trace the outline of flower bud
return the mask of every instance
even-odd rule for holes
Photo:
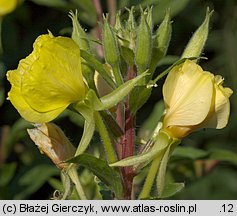
[[[166,55],[167,50],[170,42],[172,30],[170,18],[170,12],[169,9],[166,13],[164,20],[162,22],[157,30],[155,37],[154,43],[154,47],[158,48],[162,53],[163,56]]]
[[[11,89],[8,94],[8,98],[12,103],[21,115],[22,117],[31,122],[42,123],[51,121],[67,108],[70,104],[84,99],[86,90],[81,70],[80,49],[72,39],[64,37],[55,37],[50,33],[47,35],[38,36],[33,46],[34,48],[32,53],[24,59],[20,61],[17,70],[7,71],[7,77],[11,84]]]
[[[146,21],[144,13],[142,11],[141,16],[141,18],[139,27],[138,27],[136,44],[135,57],[135,61],[138,68],[138,74],[140,74],[145,71],[148,67],[150,62],[151,57],[152,43],[151,34],[151,30]]]
[[[36,128],[27,130],[30,137],[38,147],[42,153],[45,153],[54,163],[58,168],[63,169],[67,167],[67,164],[63,162],[70,158],[74,155],[76,150],[74,146],[73,146],[60,128],[56,125],[52,123],[48,123],[44,124],[36,125]]]
[[[205,19],[201,26],[199,27],[193,35],[185,49],[183,53],[181,58],[187,58],[196,57],[200,57],[201,54],[206,42],[208,35],[209,25],[209,21],[213,11],[209,12],[209,7],[207,10]]]
[[[84,51],[90,52],[90,46],[89,41],[85,32],[78,21],[78,15],[77,10],[75,14],[71,11],[69,15],[70,19],[71,18],[73,26],[72,36],[71,36],[75,43],[79,46],[81,50],[86,50]],[[81,58],[81,65],[83,76],[86,80],[89,87],[93,89],[94,89],[94,83],[93,79],[94,75],[94,71],[86,61],[85,59]]]
[[[80,48],[81,49],[88,51],[90,51],[90,47],[89,42],[87,38],[87,36],[85,32],[82,28],[78,21],[78,14],[76,10],[76,13],[70,12],[69,17],[71,18],[73,26],[72,37],[72,38]]]
[[[0,3],[0,17],[1,17],[9,13],[10,13],[17,7],[18,3],[19,0],[1,0]]]
[[[116,36],[110,26],[107,18],[104,19],[103,32],[103,41],[104,53],[105,59],[108,64],[110,64],[113,69],[115,79],[117,84],[120,85],[123,83],[122,76],[119,69],[120,59],[119,55],[120,56],[119,52],[118,43]]]
[[[181,139],[196,130],[203,128],[212,128],[221,129],[227,125],[230,111],[229,97],[230,97],[233,91],[229,88],[224,88],[222,85],[224,80],[219,76],[215,76],[209,72],[203,71],[201,67],[192,61],[186,60],[185,62],[173,68],[169,73],[163,87],[163,92],[165,104],[165,114],[163,120],[163,129],[173,137]]]

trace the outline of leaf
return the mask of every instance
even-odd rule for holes
[[[158,198],[167,198],[172,196],[179,192],[184,188],[185,184],[183,183],[169,183],[165,184],[162,195]]]
[[[190,159],[192,160],[196,160],[202,158],[207,157],[209,153],[203,150],[191,147],[176,147],[173,153],[172,154],[173,157],[184,158]]]
[[[237,166],[237,154],[231,151],[222,149],[212,149],[208,152],[210,152],[210,154],[209,158],[212,159],[228,162],[232,164]]]
[[[0,187],[5,186],[10,182],[14,175],[16,170],[16,163],[9,163],[7,164],[0,164],[0,171],[1,175],[0,182]]]
[[[88,169],[93,173],[102,181],[113,190],[118,198],[121,198],[123,193],[123,188],[121,180],[119,173],[112,168],[103,160],[97,158],[89,154],[87,154],[86,153],[75,157],[67,161],[68,162],[72,163],[76,163]]]

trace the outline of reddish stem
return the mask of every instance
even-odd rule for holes
[[[102,30],[98,24],[103,22],[103,11],[101,5],[100,0],[92,0],[96,10],[97,16],[97,21],[95,29],[94,33],[93,31],[94,36],[100,40],[102,39]],[[103,49],[101,45],[97,45],[96,49],[97,51],[98,56],[102,58],[103,58]]]
[[[117,150],[119,158],[119,159],[123,159],[134,155],[135,133],[135,116],[130,112],[129,105],[129,98],[128,98],[125,104],[125,113],[123,113],[124,108],[122,104],[118,105],[117,110],[117,121],[119,125],[123,128],[124,128],[124,134],[120,139],[120,140],[117,145]],[[121,172],[123,177],[124,187],[124,199],[131,199],[132,189],[133,178],[135,174],[133,168],[131,167],[125,167],[121,169]],[[133,79],[135,76],[135,68],[131,66],[128,70],[127,76],[127,80]]]

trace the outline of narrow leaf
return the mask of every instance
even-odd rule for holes
[[[106,161],[99,159],[91,155],[87,154],[82,154],[73,158],[66,162],[75,163],[76,163],[88,169],[92,172],[102,181],[107,185],[115,192],[116,196],[121,198],[122,196],[123,188],[121,180],[119,173],[109,166],[106,162]]]

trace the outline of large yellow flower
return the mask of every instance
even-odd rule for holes
[[[172,136],[178,138],[183,138],[193,131],[202,128],[215,128],[219,129],[225,127],[228,121],[230,110],[229,98],[233,91],[229,88],[222,87],[223,79],[220,75],[216,76],[209,72],[203,71],[201,67],[195,63],[187,59],[183,64],[178,65],[171,70],[167,77],[163,87],[163,92],[166,109],[163,121],[163,129],[168,132]]]
[[[16,7],[18,3],[18,0],[0,0],[0,17],[5,15],[13,11]]]
[[[64,37],[55,37],[50,33],[47,35],[38,36],[33,46],[33,52],[27,57],[19,62],[18,68],[16,70],[8,71],[7,77],[12,86],[10,92],[8,93],[8,97],[12,103],[21,115],[22,117],[31,122],[41,123],[51,121],[67,108],[67,106],[84,98],[86,89],[84,84],[81,70],[80,53],[79,47],[74,43],[72,39]]]

